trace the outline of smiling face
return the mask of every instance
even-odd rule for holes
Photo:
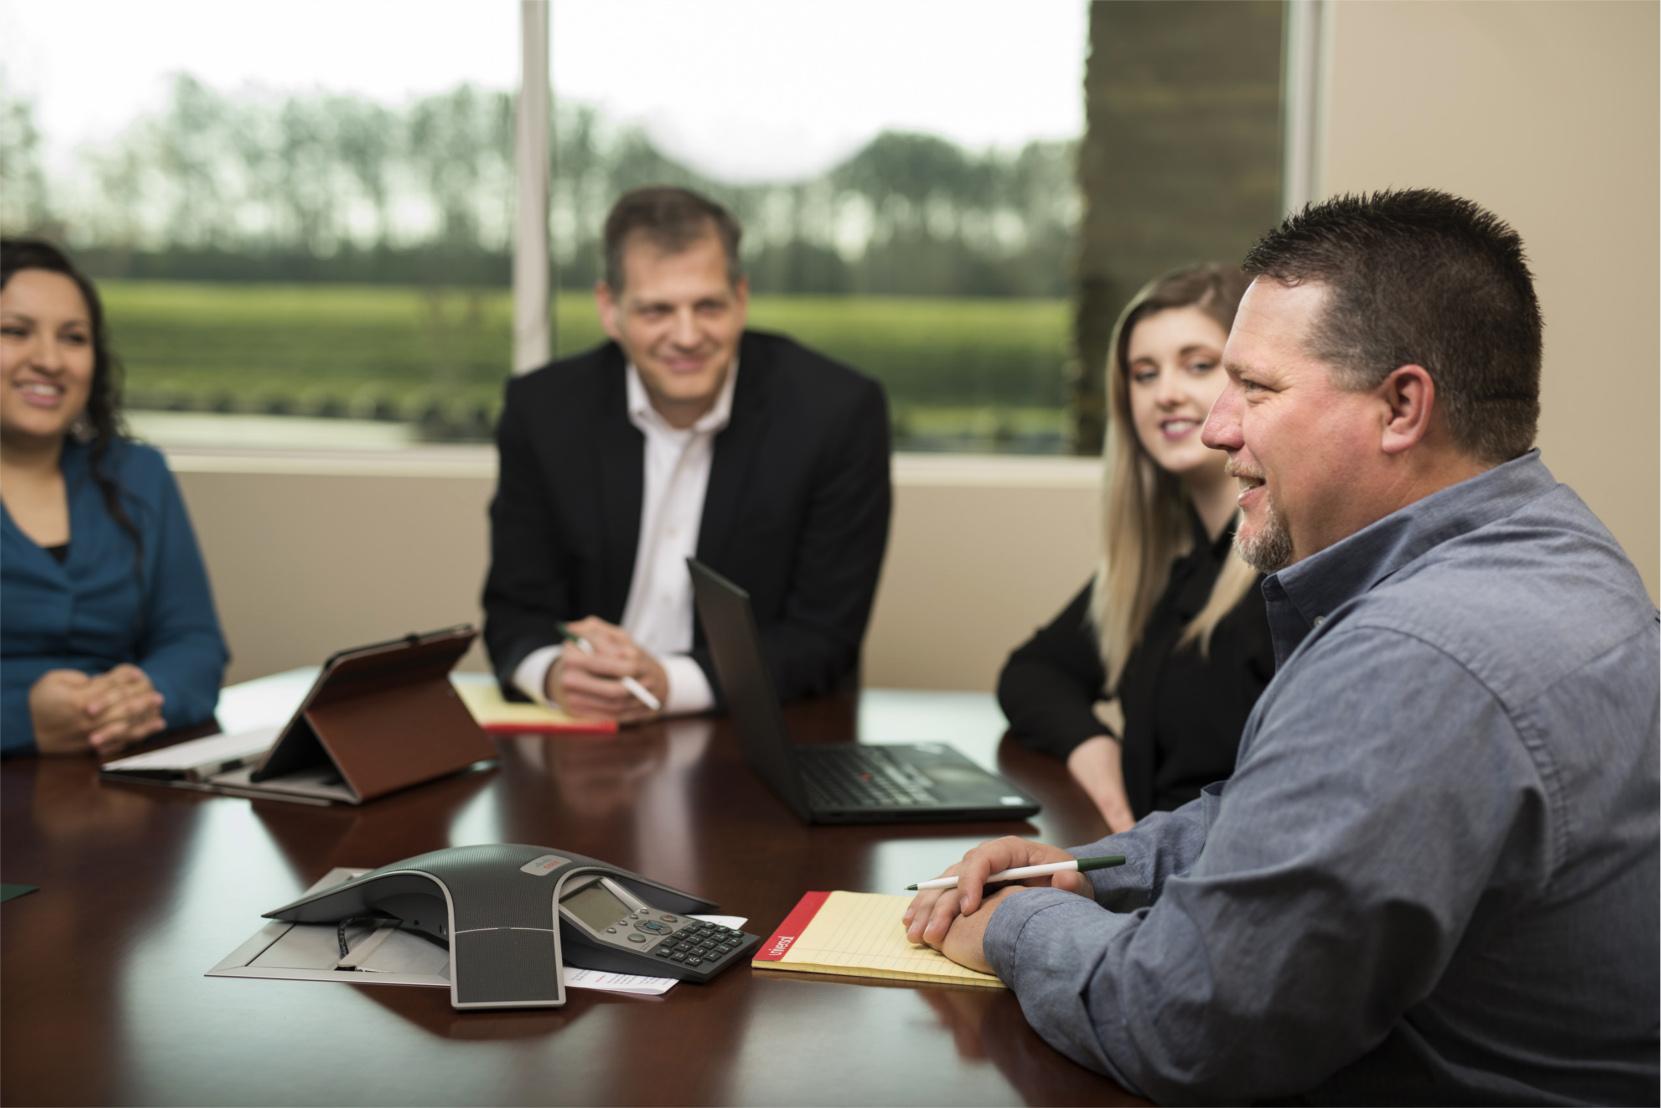
[[[1203,445],[1200,432],[1210,408],[1228,381],[1220,366],[1227,334],[1216,320],[1196,306],[1160,310],[1136,321],[1125,347],[1124,369],[1132,423],[1141,446],[1158,466],[1194,485],[1207,485],[1222,477],[1226,456]]]
[[[596,291],[602,325],[637,368],[654,407],[672,426],[687,428],[713,406],[733,362],[746,320],[747,285],[743,278],[731,283],[725,250],[713,230],[684,249],[669,253],[638,233],[626,242],[622,257],[623,287],[617,291],[602,283]]]
[[[7,443],[37,445],[61,439],[85,409],[91,390],[95,366],[93,325],[89,308],[76,283],[69,276],[43,269],[26,269],[16,272],[0,291],[0,433]]]
[[[1242,517],[1235,543],[1243,558],[1262,572],[1273,572],[1329,546],[1385,514],[1390,507],[1381,507],[1380,438],[1389,413],[1376,391],[1339,388],[1331,366],[1309,353],[1310,336],[1326,305],[1327,289],[1316,282],[1289,287],[1270,278],[1257,278],[1242,300],[1223,354],[1228,381],[1206,421],[1203,437],[1207,445],[1228,452],[1227,472],[1239,480]]]

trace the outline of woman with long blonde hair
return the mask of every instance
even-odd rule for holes
[[[1145,286],[1122,312],[1113,333],[1107,370],[1108,420],[1104,454],[1103,549],[1095,575],[1055,619],[1012,653],[999,677],[998,696],[1018,741],[1061,758],[1115,833],[1152,811],[1175,808],[1231,773],[1241,730],[1275,663],[1256,573],[1232,551],[1237,484],[1224,473],[1226,455],[1203,446],[1199,432],[1226,380],[1221,353],[1247,279],[1236,267],[1211,262],[1171,271]]]

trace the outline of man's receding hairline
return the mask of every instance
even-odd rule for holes
[[[729,253],[718,223],[713,217],[705,217],[702,232],[677,244],[673,236],[658,234],[651,227],[637,226],[627,231],[620,240],[618,254],[620,283],[612,292],[619,292],[627,285],[626,270],[631,252],[642,242],[653,248],[654,256],[658,258],[680,256],[697,249],[712,239],[721,252],[727,277],[726,286],[734,290],[743,279],[742,273],[735,278],[731,273],[734,260]]]
[[[1254,277],[1242,298],[1242,307],[1257,281],[1266,278],[1285,289],[1310,288],[1318,297],[1304,321],[1306,331],[1301,335],[1287,337],[1299,354],[1320,366],[1333,385],[1344,391],[1357,391],[1358,387],[1346,382],[1347,368],[1319,349],[1320,335],[1334,307],[1333,300],[1336,286],[1330,281],[1314,277],[1286,279],[1270,273],[1260,273]],[[1264,373],[1263,369],[1249,366],[1237,358],[1227,358],[1225,344],[1224,371],[1236,378],[1245,373]],[[1236,326],[1240,317],[1236,315]]]

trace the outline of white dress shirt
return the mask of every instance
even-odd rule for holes
[[[644,482],[641,520],[634,569],[621,624],[640,647],[655,656],[665,669],[670,689],[664,703],[665,715],[706,711],[715,701],[706,675],[689,654],[693,640],[693,597],[685,560],[695,555],[717,434],[729,424],[738,366],[735,360],[711,409],[688,429],[673,428],[653,406],[637,369],[631,362],[625,371],[629,419],[644,435]],[[546,678],[563,647],[554,644],[531,652],[515,669],[514,681],[521,691],[536,700],[547,704]]]

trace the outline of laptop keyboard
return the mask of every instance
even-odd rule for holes
[[[810,802],[814,808],[903,808],[937,803],[927,778],[910,766],[898,761],[880,746],[849,745],[799,746],[801,774],[808,790]]]

